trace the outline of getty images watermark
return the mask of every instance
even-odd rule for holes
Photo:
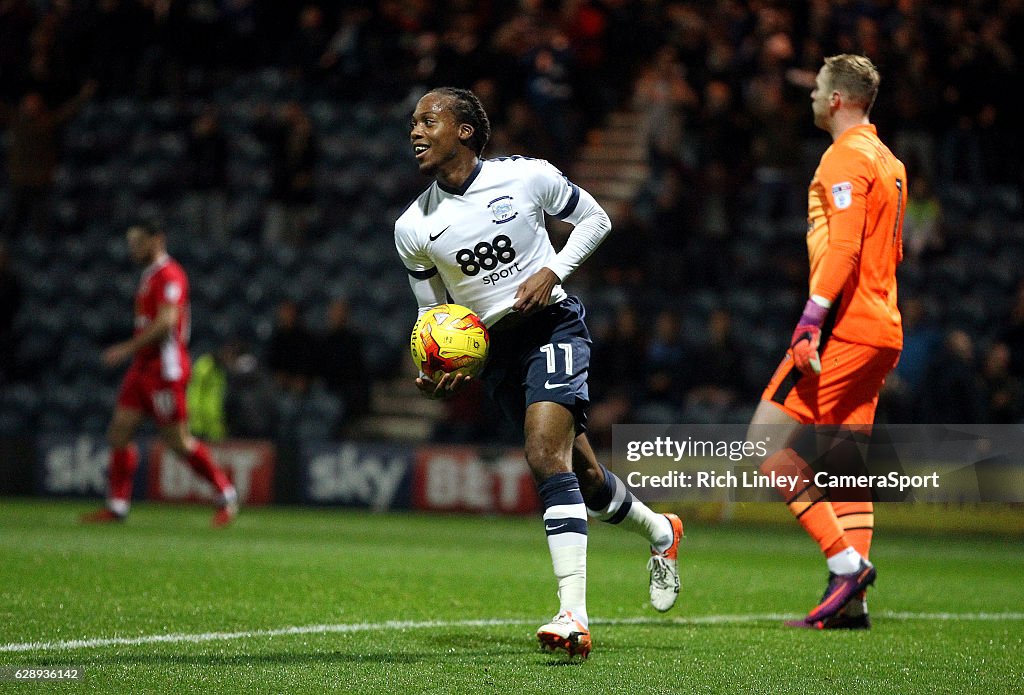
[[[634,492],[651,501],[774,501],[818,488],[835,501],[1024,502],[1024,464],[1019,453],[1024,451],[1024,427],[995,425],[949,426],[876,425],[871,430],[808,426],[793,436],[787,428],[760,428],[753,438],[742,425],[616,425],[613,430],[612,468]]]
[[[927,475],[906,475],[891,471],[886,474],[840,474],[825,470],[786,474],[771,469],[764,472],[757,470],[728,470],[721,472],[711,469],[692,472],[673,470],[658,475],[645,474],[638,470],[631,470],[626,476],[626,484],[633,488],[651,487],[713,489],[731,488],[770,489],[793,492],[812,484],[820,488],[847,488],[860,490],[866,487],[893,488],[900,492],[921,488],[940,488],[939,473],[933,472]],[[637,440],[628,441],[626,445],[626,461],[637,464],[647,458],[669,460],[678,463],[685,458],[696,458],[704,461],[719,460],[738,462],[755,458],[762,460],[767,458],[771,450],[765,440],[752,441],[696,440],[690,437],[680,441],[667,436],[657,436],[653,441]]]

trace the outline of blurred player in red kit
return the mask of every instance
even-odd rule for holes
[[[185,270],[167,254],[165,231],[154,222],[143,222],[129,227],[126,236],[132,260],[144,267],[134,306],[134,334],[131,339],[112,345],[103,352],[102,359],[106,366],[113,367],[132,360],[121,385],[107,437],[112,449],[109,476],[108,500],[105,508],[82,517],[82,522],[111,522],[124,520],[129,510],[134,476],[139,462],[138,450],[132,440],[144,416],[152,418],[164,443],[199,475],[213,485],[218,493],[218,508],[212,522],[216,527],[227,526],[237,514],[237,493],[229,479],[214,463],[207,447],[189,433],[185,394],[191,368],[187,345],[190,329],[189,286]]]

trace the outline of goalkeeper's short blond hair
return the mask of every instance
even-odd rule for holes
[[[830,88],[843,94],[848,100],[861,106],[866,114],[870,112],[878,92],[880,77],[878,70],[869,58],[863,55],[841,54],[825,58],[825,65]]]

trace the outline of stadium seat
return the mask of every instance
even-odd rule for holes
[[[227,227],[229,236],[235,239],[255,239],[259,238],[262,221],[263,209],[259,196],[253,192],[235,194],[229,200],[227,212]]]
[[[71,416],[64,412],[55,411],[47,408],[42,413],[38,419],[35,428],[39,434],[46,435],[66,435],[72,432],[77,432],[77,424]]]
[[[343,411],[343,405],[341,399],[327,392],[317,384],[310,391],[301,404],[296,429],[299,440],[305,442],[317,442],[330,440],[340,422]]]
[[[36,329],[24,335],[18,346],[17,358],[19,363],[29,369],[36,370],[46,368],[50,368],[59,351],[58,339],[55,334],[61,329],[59,325],[49,333]]]
[[[101,370],[100,356],[102,348],[91,341],[86,337],[85,330],[81,328],[73,328],[73,333],[65,342],[60,352],[57,367],[64,380],[74,379],[84,372],[93,372]]]
[[[704,402],[696,400],[689,400],[682,409],[679,422],[691,424],[718,424],[724,421],[727,409],[724,407],[716,407]]]
[[[266,164],[268,160],[268,150],[265,144],[261,140],[251,133],[239,133],[237,136],[232,138],[230,145],[230,151],[233,157],[238,163],[250,166]]]
[[[0,410],[11,410],[23,413],[30,417],[35,417],[41,409],[43,399],[38,389],[26,384],[8,384],[0,392]]]
[[[0,408],[0,438],[7,438],[24,437],[32,434],[36,431],[35,421],[23,412],[12,408]]]
[[[33,269],[38,268],[43,266],[53,254],[54,250],[51,245],[44,240],[35,235],[25,235],[18,240],[13,248],[14,252],[14,257],[19,259]]]
[[[682,412],[677,408],[661,403],[653,403],[645,402],[636,407],[634,414],[634,423],[639,424],[674,424],[684,422]]]
[[[752,352],[746,355],[744,362],[744,374],[747,384],[758,384],[763,388],[768,382],[782,358],[785,349],[777,347],[772,351]],[[760,393],[755,392],[755,402],[760,397]],[[785,341],[778,344],[784,346]]]
[[[110,417],[109,412],[102,412],[95,410],[90,410],[78,418],[76,424],[76,431],[94,436],[98,438],[103,436],[109,427]],[[111,400],[111,404],[115,401]]]
[[[59,279],[47,271],[38,271],[26,274],[23,278],[22,283],[26,295],[24,301],[28,303],[34,300],[40,305],[49,305],[55,302],[61,294],[61,285]],[[34,311],[31,315],[38,315]]]
[[[940,293],[944,295],[957,294],[966,289],[971,271],[969,264],[964,257],[954,256],[949,256],[933,264],[929,274],[932,286]]]
[[[723,424],[746,425],[752,421],[756,406],[754,405],[735,405],[727,410],[722,421]]]
[[[738,288],[729,292],[726,297],[725,305],[733,314],[736,318],[748,318],[753,319],[759,317],[763,314],[763,310],[765,303],[761,292],[755,289]]]
[[[343,107],[331,100],[318,100],[309,105],[308,113],[318,132],[333,133],[342,129],[341,120],[341,111]]]

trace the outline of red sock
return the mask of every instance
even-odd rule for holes
[[[112,450],[108,475],[109,479],[109,495],[111,499],[123,500],[127,501],[131,499],[134,477],[139,461],[138,451],[134,444]]]
[[[208,449],[205,444],[199,442],[196,448],[187,458],[187,462],[194,471],[214,485],[218,491],[223,494],[227,490],[232,487],[232,483],[221,469],[216,466]]]

